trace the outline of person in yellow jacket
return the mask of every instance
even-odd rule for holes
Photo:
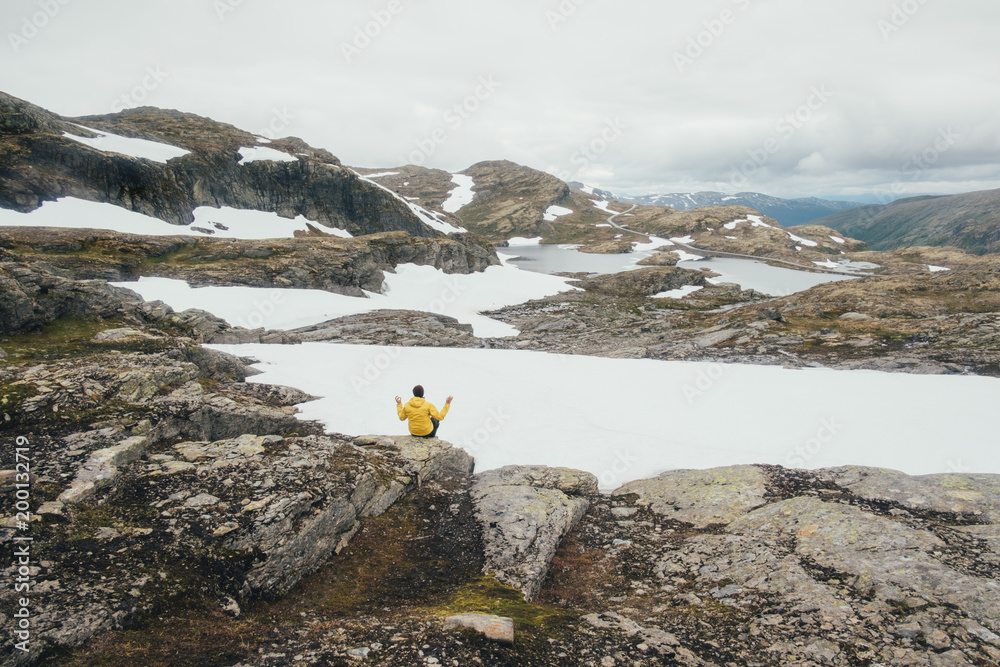
[[[411,435],[424,438],[435,438],[440,423],[448,413],[453,397],[449,396],[443,409],[439,412],[435,406],[424,399],[424,389],[420,384],[413,388],[414,397],[404,405],[400,396],[395,397],[398,416],[400,421],[410,420],[408,424]]]

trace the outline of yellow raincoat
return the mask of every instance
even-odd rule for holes
[[[400,421],[409,420],[409,432],[415,436],[425,436],[431,433],[434,429],[431,418],[442,421],[448,413],[451,404],[446,404],[440,413],[435,406],[420,397],[413,397],[405,405],[401,403],[397,404],[397,410]]]

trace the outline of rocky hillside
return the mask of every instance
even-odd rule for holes
[[[825,284],[792,295],[773,296],[739,288],[736,284],[708,284],[710,262],[701,272],[655,267],[580,282],[585,291],[561,294],[489,314],[520,329],[518,339],[499,343],[523,349],[624,358],[683,359],[856,369],[861,368],[914,373],[975,373],[1000,377],[1000,274],[995,263],[951,249],[923,248],[893,253],[859,253],[858,257],[887,261],[894,273]],[[658,292],[687,285],[700,288],[682,299],[656,298]],[[955,269],[928,273],[927,265],[945,261]]]
[[[874,249],[885,250],[910,246],[954,246],[975,254],[1000,252],[1000,189],[940,197],[918,197],[903,199],[884,205],[871,205],[840,213],[814,221],[866,242]]]
[[[499,244],[513,237],[543,238],[546,243],[569,243],[613,241],[619,233],[605,223],[609,213],[593,206],[597,198],[572,188],[552,175],[508,161],[491,161],[476,164],[460,173],[473,179],[473,201],[454,212],[444,212],[443,206],[456,186],[448,172],[415,166],[395,167],[387,170],[358,168],[358,172],[375,177],[378,182],[456,225],[460,225],[472,232]],[[553,206],[561,207],[558,216],[548,213]]]
[[[269,211],[291,219],[300,215],[322,226],[344,229],[354,235],[403,230],[415,236],[438,236],[405,201],[358,176],[327,151],[313,148],[296,138],[267,140],[231,126],[182,112],[148,108],[132,109],[112,115],[65,118],[0,92],[0,206],[26,212],[36,209],[43,202],[66,196],[118,205],[177,225],[191,224],[193,209],[203,206]],[[190,151],[165,162],[141,159],[95,147],[67,137],[98,138],[100,132],[156,142]],[[282,159],[259,159],[242,163],[241,149],[252,157],[256,150],[274,150]]]
[[[499,262],[492,247],[487,242],[443,237],[415,238],[403,232],[375,234],[350,239],[327,237],[258,240],[216,239],[197,237],[152,237],[101,231],[0,227],[0,248],[6,248],[28,262],[41,262],[61,275],[81,280],[131,281],[145,275],[185,280],[197,286],[211,285],[314,289],[362,297],[363,291],[380,292],[384,279],[384,272],[404,263],[432,266],[448,273],[476,273]]]
[[[853,209],[863,205],[856,202],[832,201],[813,197],[793,199],[784,199],[759,193],[743,192],[732,194],[717,192],[697,192],[691,193],[656,194],[638,196],[622,195],[611,195],[607,198],[635,204],[673,208],[679,210],[686,210],[714,206],[743,206],[751,208],[775,220],[784,226],[795,226],[833,214]]]

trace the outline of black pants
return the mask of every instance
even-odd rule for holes
[[[431,417],[432,426],[433,424],[433,429],[431,433],[423,436],[416,436],[423,438],[432,438],[436,437],[440,421]]]

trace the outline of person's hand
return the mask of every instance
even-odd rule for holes
[[[401,404],[402,402],[402,400],[400,396],[397,396],[395,397],[395,401],[397,404]]]
[[[452,396],[448,396],[446,400],[446,404],[451,404],[453,400],[453,398]]]

